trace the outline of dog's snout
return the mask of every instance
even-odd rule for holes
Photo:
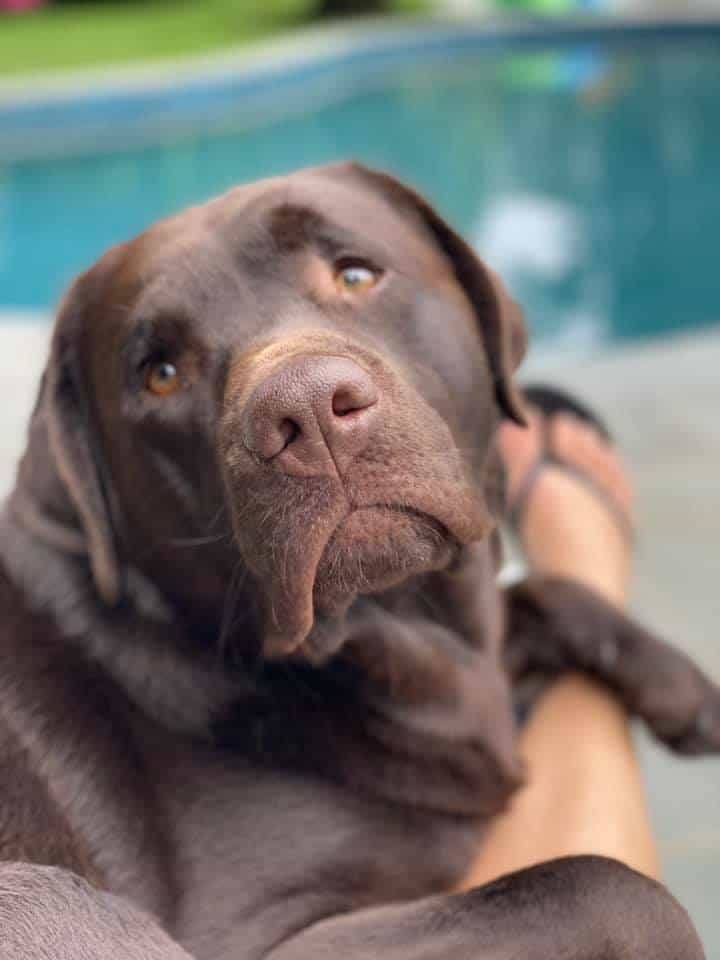
[[[262,461],[273,461],[286,473],[296,476],[342,474],[366,446],[378,414],[379,388],[369,373],[348,357],[318,356],[290,360],[259,385],[249,399],[244,416],[244,438],[246,446]]]

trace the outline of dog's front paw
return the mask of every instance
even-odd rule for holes
[[[572,670],[581,670],[606,684],[631,713],[642,719],[657,738],[676,752],[684,754],[720,753],[720,688],[684,653],[653,635],[650,631],[586,587],[559,578],[534,578],[519,585],[510,592],[510,640],[515,646],[509,659],[519,674],[532,668],[555,675]]]
[[[695,688],[692,707],[688,712],[685,723],[667,725],[666,718],[660,715],[655,724],[648,722],[654,733],[667,745],[677,753],[689,755],[720,753],[720,688],[701,672],[690,667],[696,675],[691,682]]]
[[[683,652],[652,637],[631,621],[627,619],[615,636],[602,637],[586,662],[590,674],[607,684],[632,713],[643,720],[655,737],[676,753],[690,755],[720,753],[720,688]]]
[[[595,673],[613,687],[631,711],[642,719],[657,738],[675,752],[682,754],[720,753],[720,688],[684,653],[670,645],[657,640],[629,619],[625,619],[613,636],[606,636],[597,646],[595,656]]]

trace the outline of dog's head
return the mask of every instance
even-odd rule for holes
[[[341,617],[360,594],[379,593],[410,578],[451,565],[463,547],[486,536],[494,523],[489,497],[492,437],[501,416],[523,419],[513,375],[526,346],[521,313],[495,276],[422,198],[390,177],[352,164],[315,169],[242,188],[159,224],[135,240],[113,250],[77,281],[62,304],[37,417],[43,416],[56,469],[86,538],[94,579],[105,602],[115,604],[122,594],[125,566],[140,568],[176,606],[218,617],[228,585],[241,582],[267,657],[311,650],[314,625]]]

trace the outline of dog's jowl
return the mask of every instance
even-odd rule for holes
[[[514,378],[527,344],[522,314],[499,279],[420,196],[386,175],[351,164],[312,170],[247,186],[165,221],[107,254],[73,284],[62,304],[16,484],[0,518],[0,956],[4,960],[172,960],[318,960],[324,958],[591,960],[698,960],[703,953],[685,913],[662,887],[612,860],[580,856],[547,863],[455,896],[489,819],[502,811],[525,777],[517,749],[513,690],[527,674],[584,670],[603,681],[669,745],[684,752],[720,750],[720,693],[688,659],[571,582],[534,579],[505,594],[495,584],[504,489],[494,436],[503,417],[523,422],[523,400]]]

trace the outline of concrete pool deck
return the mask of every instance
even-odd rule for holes
[[[720,682],[720,639],[716,631],[720,615],[720,548],[720,328],[709,331],[630,346],[606,352],[591,360],[570,359],[566,356],[530,358],[527,377],[548,379],[576,390],[606,416],[633,470],[638,494],[637,576],[634,606],[643,619],[670,640],[687,650]],[[720,759],[678,760],[639,734],[654,822],[659,836],[668,885],[690,911],[700,931],[709,960],[720,957],[720,915],[717,906],[720,889]],[[8,490],[47,349],[47,327],[19,322],[4,325],[0,334],[0,378],[6,399],[0,408],[0,495]]]

